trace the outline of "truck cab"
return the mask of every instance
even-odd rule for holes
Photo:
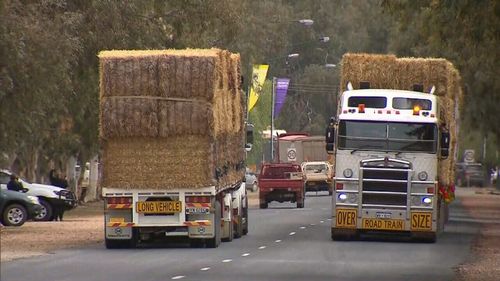
[[[338,240],[355,237],[363,232],[398,232],[435,241],[437,232],[443,227],[440,222],[443,205],[438,195],[438,161],[447,156],[449,136],[439,125],[439,109],[436,96],[420,92],[382,89],[365,89],[355,90],[351,88],[343,93],[340,99],[338,116],[334,125],[327,128],[327,150],[336,157],[334,184],[335,189],[332,199],[332,240]]]

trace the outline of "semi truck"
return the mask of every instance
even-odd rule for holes
[[[278,162],[285,163],[296,163],[300,165],[304,162],[319,161],[328,161],[329,155],[325,151],[325,140],[323,136],[311,136],[306,133],[288,133],[282,134],[278,137],[277,152],[278,150]]]
[[[216,248],[221,242],[240,237],[248,232],[248,200],[244,181],[245,169],[245,152],[251,148],[252,126],[244,121],[244,101],[241,88],[240,57],[225,50],[211,49],[201,50],[100,51],[100,136],[102,172],[100,179],[104,201],[105,243],[107,248],[135,247],[139,244],[159,240],[167,242],[181,240],[188,241],[192,247]]]
[[[443,230],[447,215],[447,204],[452,200],[454,188],[454,163],[456,155],[456,142],[458,113],[461,95],[458,73],[448,61],[441,59],[401,59],[387,55],[347,54],[343,58],[342,81],[346,84],[338,99],[338,107],[336,116],[327,128],[326,139],[328,153],[335,154],[334,193],[332,197],[332,215],[331,236],[333,240],[344,240],[358,238],[360,234],[381,233],[392,235],[401,235],[420,240],[435,242],[438,234]],[[422,92],[426,86],[430,91]]]

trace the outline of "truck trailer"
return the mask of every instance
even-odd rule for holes
[[[180,238],[187,240],[194,247],[216,248],[222,240],[230,241],[248,233],[248,201],[244,182],[245,168],[245,148],[252,147],[246,143],[247,128],[244,118],[244,101],[241,88],[240,56],[221,49],[191,50],[107,51],[100,52],[100,136],[102,172],[100,179],[105,206],[105,244],[107,248],[133,247],[152,240],[176,241]]]
[[[451,63],[443,59],[399,59],[391,55],[346,54],[343,58],[342,80],[345,85],[339,99],[336,119],[328,126],[326,139],[328,152],[335,155],[334,193],[332,197],[332,217],[331,236],[333,240],[355,239],[361,234],[379,233],[401,235],[431,242],[436,241],[437,234],[443,230],[447,215],[447,204],[453,199],[454,183],[454,165],[456,154],[457,123],[461,97],[458,73]]]

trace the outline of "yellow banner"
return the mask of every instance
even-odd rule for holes
[[[256,104],[260,94],[262,93],[264,84],[269,66],[270,65],[254,65],[253,68],[250,89],[248,104],[248,111],[250,111],[255,105]]]

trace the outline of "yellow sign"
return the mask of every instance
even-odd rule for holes
[[[357,213],[357,209],[337,209],[336,212],[336,227],[343,228],[356,228]]]
[[[138,213],[153,214],[176,213],[181,212],[182,204],[182,202],[178,201],[140,201],[136,203],[136,212]]]
[[[111,223],[121,223],[125,222],[125,219],[122,217],[111,217],[109,221]]]
[[[424,231],[428,231],[432,230],[432,213],[430,212],[412,212],[411,215],[411,230],[415,230],[419,231],[423,230]]]
[[[253,65],[252,80],[251,78],[250,85],[250,90],[248,102],[248,113],[254,107],[257,102],[258,99],[260,94],[262,93],[265,80],[269,66],[270,65]]]
[[[381,230],[404,230],[404,222],[403,220],[391,219],[376,219],[366,218],[362,220],[362,229]]]

